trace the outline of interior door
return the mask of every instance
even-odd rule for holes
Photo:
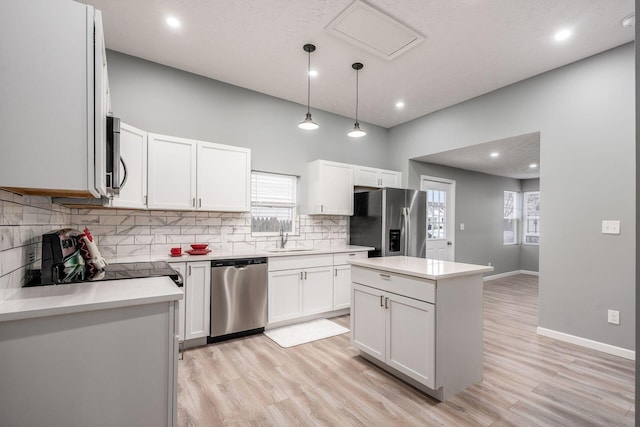
[[[426,258],[448,261],[454,261],[455,235],[454,227],[455,215],[455,181],[442,178],[423,176],[421,178],[421,189],[426,192]]]

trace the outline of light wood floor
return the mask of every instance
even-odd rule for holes
[[[350,426],[541,426],[632,426],[634,422],[634,362],[536,335],[538,294],[537,277],[520,275],[486,282],[484,289],[484,380],[445,402],[438,402],[398,380],[359,357],[357,351],[349,346],[349,333],[287,349],[281,348],[263,334],[186,351],[179,365],[179,425],[184,426],[252,425],[261,426]],[[332,319],[348,328],[349,316]]]

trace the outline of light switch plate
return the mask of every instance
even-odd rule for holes
[[[602,233],[605,234],[620,234],[620,221],[618,220],[603,220],[602,223]]]
[[[465,227],[465,224],[464,223],[460,223],[460,230],[463,231],[464,231]]]

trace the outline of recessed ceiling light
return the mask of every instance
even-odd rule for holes
[[[395,105],[396,107],[396,108],[400,109],[404,107],[405,105],[403,101],[398,101],[398,103],[397,101]]]
[[[559,31],[554,35],[554,39],[557,41],[563,41],[568,39],[571,35],[571,30],[567,29],[564,29]]]
[[[317,77],[318,75],[318,71],[316,70],[310,70],[309,72],[309,76],[313,77]]]
[[[170,16],[166,18],[166,24],[173,28],[179,28],[181,25],[180,21],[176,18],[172,16]]]
[[[531,163],[529,166],[529,168],[536,168],[539,166],[535,163]]]
[[[497,152],[493,152],[489,155],[494,158],[495,158],[499,156],[499,153]]]
[[[632,27],[635,25],[635,14],[631,14],[623,19],[622,22],[623,27],[627,28]]]

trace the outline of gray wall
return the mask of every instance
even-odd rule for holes
[[[388,130],[364,122],[362,126],[368,132],[366,137],[358,139],[349,138],[346,134],[353,126],[353,120],[326,112],[312,109],[313,119],[321,125],[319,129],[311,132],[300,130],[296,125],[305,118],[306,106],[286,101],[113,51],[107,51],[110,84],[113,112],[125,122],[150,132],[252,148],[252,168],[258,170],[302,175],[307,162],[318,159],[323,159],[377,167],[387,167],[387,152]]]
[[[539,326],[628,349],[635,349],[635,156],[634,49],[631,43],[518,83],[390,129],[390,168],[408,172],[409,159],[442,151],[533,132],[541,132],[541,188],[544,217],[543,243],[540,249]],[[622,234],[618,235],[601,235],[601,220],[621,219]],[[607,309],[620,310],[621,322],[619,326],[607,324]]]
[[[490,275],[520,270],[520,245],[503,245],[503,223],[502,225],[504,191],[520,191],[520,180],[502,177],[429,163],[409,161],[408,182],[410,188],[420,189],[420,175],[432,176],[456,180],[455,215],[455,261],[485,265],[491,262],[495,270]],[[465,224],[465,230],[461,231],[459,227],[460,222]]]
[[[636,157],[635,155],[636,166],[636,223],[640,222],[640,196],[639,192],[640,186],[640,173],[638,173],[637,165],[640,164],[640,151],[639,147],[640,127],[640,70],[636,66],[635,79],[635,122],[636,138],[635,142],[636,146]],[[635,261],[636,269],[636,296],[635,300],[636,304],[636,335],[635,350],[637,355],[640,350],[640,316],[639,312],[640,302],[640,275],[637,269],[640,265],[640,228],[636,228],[636,257]],[[635,374],[635,396],[640,396],[640,375]],[[635,43],[635,57],[636,63],[640,63],[640,46]],[[635,398],[635,414],[640,413],[640,399]],[[640,41],[640,27],[635,25],[635,39]],[[640,358],[636,357],[636,373],[640,372]],[[640,11],[640,0],[635,0],[635,9]]]
[[[537,272],[539,271],[539,245],[532,245],[522,244],[520,251],[520,269],[523,270]],[[521,192],[534,191],[540,191],[540,179],[528,179],[526,180],[521,180]],[[544,220],[543,219],[544,213],[541,206],[541,224]],[[543,233],[542,227],[540,232]]]

